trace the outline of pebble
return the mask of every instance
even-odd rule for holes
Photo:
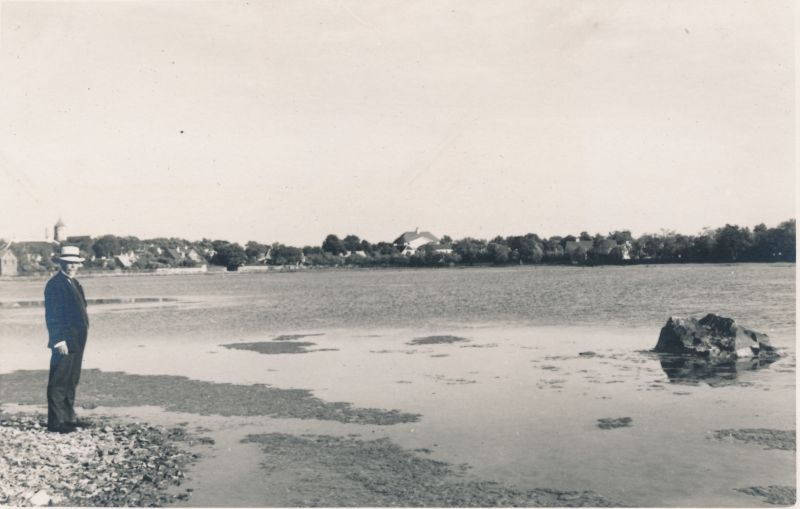
[[[49,505],[52,499],[50,495],[44,490],[40,490],[33,495],[29,500],[30,504],[34,506],[42,506]]]
[[[18,414],[12,415],[0,414],[0,505],[17,506],[145,506],[166,505],[176,500],[178,496],[167,492],[169,486],[179,486],[184,479],[186,468],[198,458],[197,454],[187,452],[183,447],[197,443],[209,443],[198,440],[179,428],[170,429],[139,423],[121,423],[102,418],[93,426],[68,434],[56,434],[45,431],[45,417],[40,415]]]

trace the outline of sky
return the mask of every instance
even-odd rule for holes
[[[71,235],[124,235],[319,245],[328,233],[353,234],[373,242],[390,241],[414,227],[455,238],[537,233],[544,236],[631,230],[635,235],[670,230],[688,234],[727,224],[774,226],[795,216],[795,14],[792,0],[661,0],[353,1],[349,0],[12,2],[1,0],[0,15],[0,239],[40,240],[61,216]]]

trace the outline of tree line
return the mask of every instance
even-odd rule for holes
[[[410,255],[403,255],[395,244],[383,242],[373,245],[352,234],[340,240],[334,235],[329,235],[319,248],[303,248],[303,252],[313,265],[391,266],[407,266],[416,267],[462,265],[559,264],[595,265],[647,263],[707,263],[795,261],[795,219],[781,223],[772,229],[761,223],[752,229],[729,224],[717,229],[705,229],[697,235],[686,235],[671,231],[663,231],[657,234],[644,234],[636,238],[627,230],[612,231],[605,235],[582,232],[578,235],[554,236],[543,238],[534,233],[510,236],[498,236],[488,240],[469,237],[454,240],[445,235],[439,245],[425,245]]]
[[[113,268],[117,256],[130,256],[130,269],[147,270],[163,267],[190,267],[203,263],[224,266],[231,270],[246,264],[260,264],[280,266],[299,265],[318,267],[346,266],[357,267],[435,267],[465,265],[569,264],[588,265],[659,263],[794,262],[796,257],[795,244],[795,220],[791,219],[771,228],[762,223],[752,228],[728,224],[716,229],[706,228],[694,236],[668,231],[634,237],[629,230],[617,230],[604,235],[582,232],[578,235],[552,236],[546,239],[534,233],[509,236],[497,236],[489,240],[467,237],[455,240],[446,235],[436,244],[425,245],[411,253],[404,253],[403,247],[392,242],[370,242],[351,233],[341,238],[335,234],[328,234],[319,246],[296,247],[276,242],[271,244],[250,240],[243,246],[235,242],[206,239],[193,241],[177,238],[158,238],[141,240],[132,236],[103,235],[97,238],[85,237],[70,239],[87,257],[86,267]],[[21,273],[53,268],[45,247],[22,245],[11,247],[22,259],[20,265]]]

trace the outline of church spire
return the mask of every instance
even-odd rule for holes
[[[60,215],[58,221],[54,227],[54,234],[53,238],[54,242],[62,243],[66,241],[66,227]]]

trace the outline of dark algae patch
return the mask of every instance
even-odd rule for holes
[[[765,449],[796,450],[796,442],[795,431],[791,430],[780,430],[760,428],[754,429],[737,429],[719,430],[714,432],[714,438],[721,440],[730,439],[746,443],[755,444],[764,447]]]
[[[434,336],[429,336],[416,338],[406,344],[411,345],[419,345],[442,344],[447,344],[459,342],[467,342],[469,341],[465,338],[449,335],[438,335]]]
[[[307,337],[318,336],[322,336],[324,333],[310,333],[308,334],[297,334],[281,335],[274,338],[273,337],[273,341],[291,341]]]
[[[254,351],[263,354],[300,354],[323,351],[336,351],[339,349],[307,349],[310,347],[316,346],[316,344],[311,342],[296,342],[296,340],[306,337],[324,335],[321,333],[303,334],[279,335],[271,341],[273,342],[265,341],[247,342],[223,344],[221,346],[231,349],[236,349]]]
[[[337,349],[317,349],[309,350],[308,348],[316,345],[315,343],[307,342],[250,342],[246,343],[239,343],[223,344],[222,346],[230,349],[234,349],[254,351],[263,354],[301,354],[322,351],[334,351]]]
[[[396,445],[386,438],[366,441],[355,438],[313,435],[296,436],[278,433],[249,435],[244,441],[261,444],[265,457],[262,466],[267,483],[279,476],[284,484],[272,487],[276,493],[285,493],[286,498],[277,505],[300,507],[316,506],[329,507],[356,506],[380,507],[393,506],[419,507],[596,506],[613,506],[618,505],[591,491],[562,491],[544,488],[522,489],[507,486],[497,482],[475,479],[467,474],[467,466],[455,467],[447,463],[419,456]]]
[[[261,415],[285,418],[330,420],[346,423],[386,425],[418,421],[420,415],[391,410],[354,407],[346,402],[326,402],[315,397],[308,390],[274,388],[262,384],[241,385],[193,380],[182,376],[162,375],[135,375],[118,372],[104,372],[94,368],[82,372],[76,403],[81,406],[104,406],[113,407],[136,406],[160,406],[169,411],[193,413],[202,415],[247,416]],[[26,370],[0,375],[0,402],[40,405],[46,404],[44,389],[47,383],[48,372],[44,370]]]
[[[208,438],[190,436],[182,427],[167,428],[138,423],[123,424],[105,419],[90,420],[87,427],[71,434],[54,436],[45,431],[46,417],[42,415],[18,415],[0,415],[0,457],[5,458],[0,464],[0,505],[22,506],[41,505],[80,506],[159,506],[188,498],[189,492],[176,493],[176,487],[181,485],[186,476],[186,471],[198,458],[198,454],[189,452],[188,447],[200,443],[208,443]]]
[[[754,496],[763,498],[765,503],[784,506],[793,506],[796,501],[796,489],[788,486],[781,486],[771,485],[764,487],[752,487],[736,489],[739,491]]]
[[[602,429],[612,429],[624,427],[628,427],[632,426],[632,417],[621,417],[619,418],[604,418],[598,419],[598,423],[597,426]]]

